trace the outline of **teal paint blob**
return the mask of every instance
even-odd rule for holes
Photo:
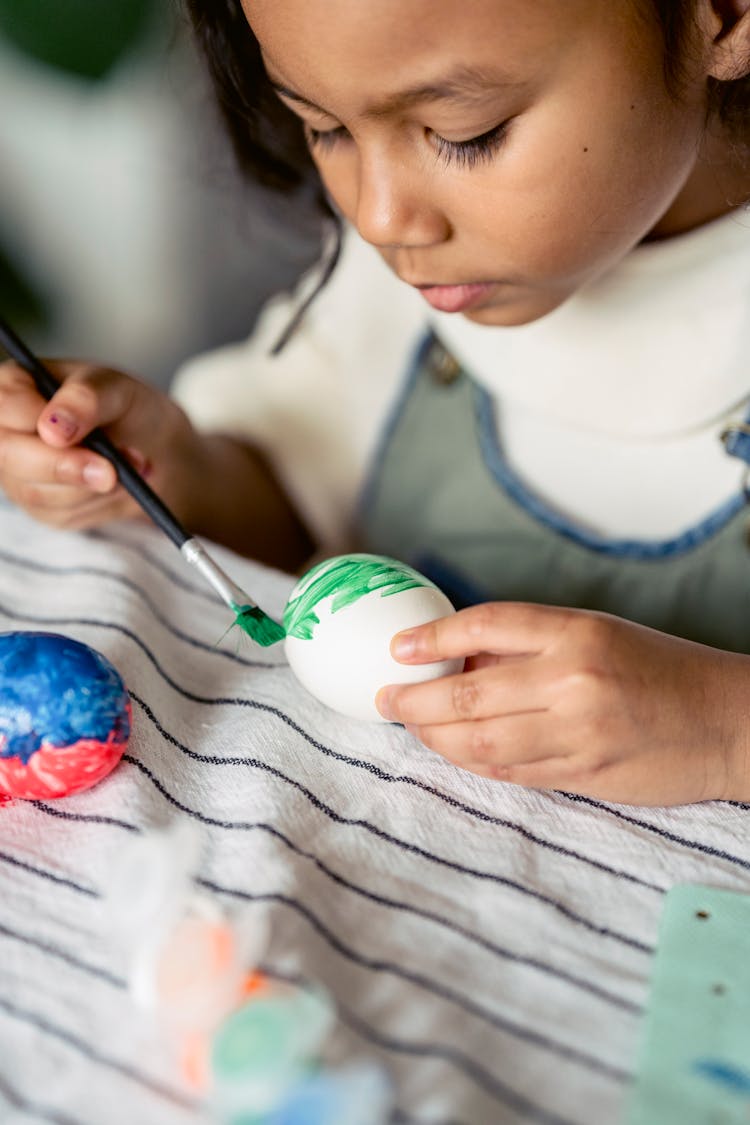
[[[750,1093],[750,1072],[722,1060],[709,1058],[696,1061],[692,1067],[693,1072],[705,1078],[725,1090],[746,1098]]]
[[[292,1087],[303,1079],[315,1066],[320,1049],[334,1022],[334,1010],[328,995],[320,989],[305,990],[277,985],[268,993],[252,997],[226,1017],[213,1036],[210,1051],[210,1069],[217,1116],[223,1121],[268,1123],[269,1113]]]
[[[368,554],[348,554],[329,559],[312,568],[299,583],[296,591],[288,601],[283,617],[286,634],[300,639],[309,640],[320,620],[315,610],[323,599],[332,596],[331,612],[335,613],[378,589],[383,597],[417,587],[434,587],[432,583],[406,564],[392,558]]]

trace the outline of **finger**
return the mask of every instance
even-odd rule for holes
[[[33,490],[52,485],[65,486],[78,486],[80,490],[104,493],[112,491],[117,483],[116,473],[112,465],[103,458],[83,448],[76,448],[59,450],[46,445],[35,435],[0,431],[0,477],[7,488],[11,481],[15,483],[16,497],[26,489],[32,491],[23,501],[26,506],[33,503]]]
[[[380,713],[388,720],[417,725],[453,723],[546,710],[543,687],[533,657],[524,656],[511,663],[491,666],[410,685],[389,685],[379,691],[375,701]]]
[[[65,509],[74,509],[100,495],[87,488],[71,486],[39,484],[35,482],[17,481],[8,477],[3,483],[3,490],[9,499],[32,514],[42,515],[60,508],[63,519]]]
[[[491,653],[480,653],[468,656],[465,660],[464,665],[464,671],[471,671],[490,666],[495,666],[507,658]]]
[[[540,653],[559,633],[569,620],[572,611],[562,608],[510,602],[493,602],[473,606],[448,616],[396,635],[391,642],[391,652],[395,659],[405,663],[420,663],[472,655],[487,652],[503,655]]]
[[[93,366],[56,364],[57,371],[72,368],[60,388],[41,412],[37,425],[38,432],[44,441],[58,447],[71,445],[81,441],[95,428],[105,426],[121,418],[131,410],[138,397],[138,383],[119,372]]]
[[[4,428],[21,432],[34,432],[39,415],[46,402],[36,389],[30,376],[16,364],[11,362],[0,364],[0,419]]]
[[[555,748],[550,745],[550,729],[544,713],[526,713],[472,722],[409,726],[409,730],[426,746],[444,758],[464,768],[476,766],[505,774],[520,767],[550,759],[555,756]]]
[[[66,489],[62,486],[40,486],[33,488],[24,485],[17,490],[11,484],[3,489],[10,500],[21,506],[35,518],[48,525],[58,528],[77,530],[100,525],[105,521],[133,516],[133,501],[124,490],[118,488],[110,494],[102,495],[83,490]]]
[[[568,783],[565,779],[567,772],[565,759],[553,756],[542,758],[537,761],[519,763],[507,766],[494,764],[463,762],[460,767],[474,774],[496,782],[504,782],[530,789],[568,789]]]

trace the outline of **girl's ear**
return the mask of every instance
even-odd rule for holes
[[[743,78],[750,73],[750,0],[711,0],[712,22],[716,31],[711,50],[709,75],[719,81],[732,81]]]

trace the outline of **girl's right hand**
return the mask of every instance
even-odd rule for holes
[[[50,362],[48,366],[62,386],[48,403],[37,391],[30,376],[13,362],[0,363],[0,487],[10,499],[40,521],[61,528],[84,529],[115,519],[140,515],[140,509],[119,483],[113,466],[104,458],[79,444],[93,428],[101,426],[158,493],[170,479],[169,464],[192,430],[182,410],[161,391],[123,373],[80,362]]]

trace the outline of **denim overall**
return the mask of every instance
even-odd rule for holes
[[[588,533],[555,512],[524,486],[505,460],[499,446],[491,396],[474,382],[432,334],[421,344],[402,393],[381,440],[380,448],[359,506],[359,541],[364,549],[397,557],[410,563],[441,587],[457,607],[481,601],[514,600],[601,610],[715,647],[750,653],[750,513],[746,512],[748,493],[743,490],[690,530],[666,541],[615,540]],[[750,463],[750,427],[740,423],[722,435],[727,452]]]

